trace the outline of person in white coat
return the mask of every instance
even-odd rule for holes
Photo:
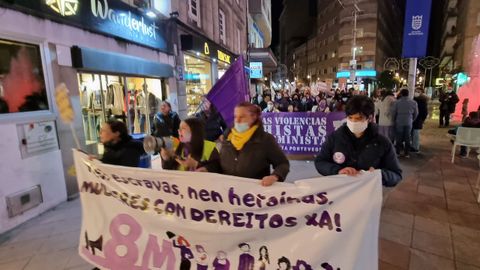
[[[392,91],[390,90],[385,90],[382,94],[382,100],[376,103],[376,113],[379,117],[378,119],[379,133],[390,139],[393,143],[394,137],[394,125],[392,111],[392,107],[396,100]]]

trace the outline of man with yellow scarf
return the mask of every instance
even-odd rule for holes
[[[278,181],[283,182],[286,178],[289,171],[289,162],[273,136],[263,130],[260,107],[244,101],[235,107],[234,116],[234,126],[223,143],[220,153],[220,160],[222,172],[224,174],[242,177],[260,179],[263,186],[269,186]],[[271,173],[271,165],[274,169]]]

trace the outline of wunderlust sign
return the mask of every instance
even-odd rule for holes
[[[26,13],[49,19],[63,23],[72,25],[92,31],[116,37],[128,41],[168,52],[169,48],[165,37],[166,29],[166,25],[160,21],[156,21],[144,16],[140,11],[118,0],[79,0],[63,1],[41,0],[17,0],[13,2],[5,0],[0,0],[0,4],[5,7],[17,9]]]

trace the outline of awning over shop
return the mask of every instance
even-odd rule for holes
[[[121,74],[136,75],[151,77],[173,77],[173,67],[167,64],[159,63],[145,60],[145,59],[117,53],[113,53],[89,48],[75,46],[71,48],[73,68],[82,69],[90,71]]]
[[[275,70],[277,66],[277,61],[273,53],[270,48],[251,48],[249,54],[250,55],[249,60],[251,62],[262,62],[263,66],[264,73],[267,73]]]

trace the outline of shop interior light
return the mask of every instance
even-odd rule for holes
[[[217,62],[217,61],[214,57],[212,60],[213,62]]]
[[[146,17],[147,16],[150,18],[156,18],[157,16],[152,10],[148,10],[146,13]]]
[[[197,54],[195,55],[200,56],[200,53],[198,52],[195,53]]]
[[[266,77],[263,78],[265,79],[263,80],[268,81],[268,78]]]

